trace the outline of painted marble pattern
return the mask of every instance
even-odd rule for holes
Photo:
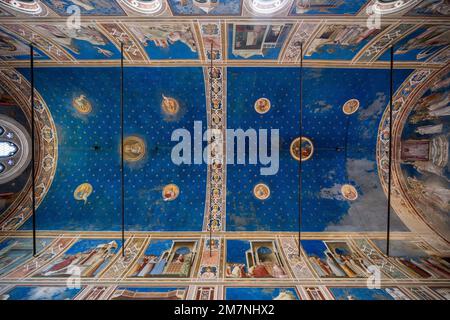
[[[128,25],[129,29],[139,41],[147,53],[148,57],[152,60],[175,59],[173,60],[194,59],[198,59],[198,46],[194,36],[192,24],[170,24],[154,23],[156,24],[144,25]]]
[[[183,287],[179,288],[173,287],[133,287],[117,287],[114,291],[109,297],[108,300],[183,300],[186,295],[187,288]]]
[[[124,11],[122,9],[115,0],[43,0],[44,3],[54,10],[59,14],[64,16],[73,14],[75,9],[70,6],[76,6],[78,9],[80,14],[85,15],[95,15],[99,16],[108,15],[124,15]]]
[[[233,15],[239,15],[241,12],[241,0],[181,0],[183,1],[175,0],[168,0],[171,10],[175,15],[208,15],[212,16]]]
[[[294,0],[290,14],[293,15],[316,14],[321,15],[331,14],[336,15],[341,14],[350,15],[354,15],[369,1],[365,0],[344,1],[342,0]]]

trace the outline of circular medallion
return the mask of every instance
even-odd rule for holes
[[[168,184],[163,188],[162,195],[164,201],[172,201],[176,199],[178,197],[179,193],[179,189],[177,185],[173,184]]]
[[[140,160],[144,157],[146,150],[145,142],[142,138],[135,136],[130,136],[125,138],[123,143],[124,147],[124,160],[131,162],[135,162]]]
[[[87,99],[85,95],[80,95],[80,96],[74,99],[73,98],[72,104],[73,106],[79,113],[84,114],[88,114],[92,111],[92,107],[90,102]]]
[[[260,200],[266,200],[270,195],[270,190],[268,186],[266,184],[260,183],[255,186],[253,190],[253,193],[256,198]]]
[[[271,103],[269,99],[265,98],[258,98],[260,99],[256,100],[254,107],[255,107],[255,111],[260,114],[264,114],[268,112],[269,111],[271,107]]]
[[[161,103],[161,106],[163,111],[166,115],[170,115],[172,116],[177,114],[178,113],[180,108],[177,100],[171,97],[167,97],[163,95],[163,99]]]
[[[305,137],[302,137],[301,142],[302,140],[301,148],[302,158],[301,156],[302,161],[304,161],[309,160],[312,156],[314,152],[314,148],[313,144],[311,140]],[[299,161],[300,157],[300,138],[296,138],[291,144],[290,147],[290,151],[291,155],[295,160]]]
[[[342,110],[343,109],[344,114],[349,115],[350,115],[356,112],[359,108],[360,104],[359,100],[355,99],[351,99],[344,103]]]
[[[75,189],[74,194],[74,199],[82,201],[87,202],[87,198],[92,194],[93,190],[93,188],[91,184],[89,183],[82,183]]]
[[[344,184],[341,188],[341,192],[343,197],[348,200],[353,201],[357,199],[358,197],[358,193],[355,187],[351,185],[347,184]]]

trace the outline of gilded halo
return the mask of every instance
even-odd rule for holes
[[[351,99],[344,103],[344,104],[342,108],[345,115],[350,115],[356,112],[359,108],[360,104],[359,100],[355,99]]]
[[[257,99],[254,105],[255,111],[260,114],[264,114],[268,112],[269,111],[271,107],[271,103],[269,99],[265,98],[261,98]]]
[[[91,184],[86,182],[79,185],[75,190],[73,195],[75,200],[77,200],[84,201],[85,203],[87,202],[87,198],[92,194],[93,190],[93,188]]]
[[[171,116],[172,116],[176,115],[179,111],[180,107],[178,101],[175,99],[171,97],[168,97],[164,95],[162,95],[163,100],[162,98],[161,106],[164,114]]]
[[[254,186],[253,193],[256,198],[260,200],[266,200],[270,195],[270,189],[267,185],[263,183],[260,183]]]
[[[171,201],[175,200],[178,196],[180,191],[178,186],[174,184],[169,184],[165,186],[164,187],[162,193],[163,200],[166,201]]]
[[[341,188],[341,192],[343,197],[348,200],[353,201],[357,199],[358,197],[358,193],[355,187],[349,184],[344,184]]]
[[[302,143],[301,147],[302,157],[301,156],[302,161],[304,161],[309,160],[312,156],[314,152],[314,146],[312,142],[309,138],[303,137],[301,139]],[[300,139],[298,136],[297,138],[293,140],[290,146],[290,153],[293,158],[298,161],[299,161],[300,157]]]
[[[92,110],[92,106],[90,102],[88,100],[85,95],[81,95],[73,99],[72,104],[73,107],[81,114],[89,114]]]
[[[124,147],[124,160],[131,162],[135,162],[140,160],[144,157],[146,150],[145,142],[142,138],[135,136],[129,136],[124,139],[123,145]]]

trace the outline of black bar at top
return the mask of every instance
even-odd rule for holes
[[[36,256],[37,252],[36,243],[36,221],[35,188],[35,130],[34,107],[34,51],[33,44],[30,44],[30,79],[31,85],[30,83],[31,89],[31,141],[32,139],[31,148],[32,157],[31,161],[32,165],[31,169],[32,191],[32,211],[33,245],[33,256]]]
[[[391,46],[390,51],[390,94],[389,117],[389,159],[388,182],[388,193],[387,222],[387,226],[386,249],[386,255],[389,256],[390,242],[390,233],[391,199],[391,188],[392,166],[392,126],[393,118],[392,120],[393,106],[393,65],[394,53],[393,46]]]

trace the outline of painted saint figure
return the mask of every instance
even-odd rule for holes
[[[357,199],[358,197],[358,193],[355,187],[351,185],[347,184],[346,184],[341,187],[341,192],[343,197],[348,200],[352,201]]]
[[[343,110],[344,114],[349,115],[350,115],[354,113],[358,110],[360,105],[359,100],[355,99],[349,99],[343,106]]]
[[[74,99],[72,103],[73,106],[79,113],[84,114],[89,114],[92,110],[92,106],[90,102],[88,100],[85,95],[82,94]]]
[[[256,100],[254,107],[257,113],[261,114],[265,114],[266,113],[270,110],[271,106],[271,103],[269,99],[265,98],[258,98],[260,99]]]
[[[142,159],[144,157],[145,153],[145,143],[143,139],[139,137],[135,136],[130,136],[125,138],[123,143],[124,147],[124,160],[130,162],[135,162]]]
[[[167,184],[163,189],[162,196],[164,201],[171,201],[175,200],[178,196],[180,191],[179,190],[178,186],[174,184]]]
[[[162,95],[163,99],[161,105],[164,113],[170,115],[174,115],[178,113],[179,109],[179,105],[178,101],[173,98]]]
[[[270,190],[268,186],[266,184],[260,183],[255,186],[253,192],[255,197],[260,200],[264,200],[268,198],[270,195]]]
[[[301,157],[302,161],[304,161],[309,160],[312,156],[314,152],[314,146],[312,142],[309,138],[303,137],[301,139],[301,148],[300,145],[300,138],[296,138],[291,144],[290,147],[290,151],[291,155],[294,159],[298,161],[300,158],[300,148],[301,150]]]
[[[82,200],[86,205],[88,197],[90,196],[93,191],[93,188],[91,184],[89,183],[82,183],[76,188],[74,192],[74,196],[75,200]]]

